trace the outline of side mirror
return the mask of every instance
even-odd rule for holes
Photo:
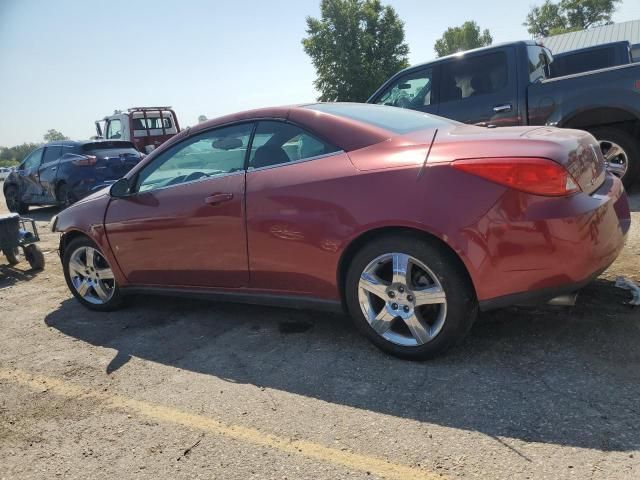
[[[110,196],[116,198],[120,198],[128,196],[130,192],[130,185],[128,179],[123,177],[116,181],[111,187],[109,191]]]

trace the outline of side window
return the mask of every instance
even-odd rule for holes
[[[26,157],[27,158],[23,161],[22,168],[26,170],[30,170],[36,168],[40,165],[42,157],[43,152],[44,148],[39,148]]]
[[[529,74],[530,78],[530,83],[535,83],[545,78],[545,66],[546,64],[544,52],[541,48],[535,47],[527,47],[528,53]]]
[[[441,102],[453,101],[475,96],[497,93],[504,89],[508,84],[508,72],[506,55],[503,51],[490,54],[467,58],[452,59],[443,65],[441,90],[440,94]]]
[[[395,81],[376,101],[377,104],[393,106],[403,108],[420,109],[420,107],[431,105],[432,89],[432,68],[407,74]]]
[[[249,164],[249,168],[258,168],[283,164],[294,161],[302,160],[339,151],[340,149],[316,137],[295,125],[280,121],[260,121],[257,127],[252,144]]]
[[[118,119],[109,120],[106,136],[107,139],[120,139],[122,136],[122,132],[121,121]]]
[[[58,160],[62,154],[62,146],[57,145],[55,146],[49,146],[45,148],[45,150],[42,162],[44,164]]]
[[[138,181],[138,191],[143,192],[185,183],[216,175],[243,170],[246,152],[253,125],[249,123],[207,131],[193,136],[175,145],[163,153],[140,173]]]

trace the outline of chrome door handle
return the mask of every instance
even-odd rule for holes
[[[510,112],[512,109],[512,105],[510,104],[501,104],[503,105],[498,105],[492,108],[495,113],[501,113]]]
[[[204,202],[207,204],[214,206],[224,202],[229,201],[233,199],[233,194],[231,193],[221,193],[219,194],[215,194],[205,198]]]

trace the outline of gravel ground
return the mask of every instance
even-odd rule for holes
[[[56,250],[58,237],[46,228],[55,208],[34,209],[30,215],[39,221],[47,265],[45,271],[33,273],[24,261],[15,267],[0,266],[0,479],[43,478],[142,478],[295,479],[390,478],[403,479],[464,478],[638,479],[640,470],[640,311],[624,304],[631,294],[614,287],[612,279],[621,274],[640,282],[640,189],[632,196],[633,228],[624,252],[609,270],[581,293],[577,307],[512,308],[481,315],[467,339],[447,356],[424,364],[401,361],[382,354],[357,334],[344,316],[169,298],[137,297],[126,310],[108,314],[89,312],[72,299],[65,285]]]

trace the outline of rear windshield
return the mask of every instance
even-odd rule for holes
[[[346,103],[322,103],[304,106],[306,108],[344,117],[364,123],[398,134],[403,134],[415,131],[436,128],[455,123],[457,123],[446,119],[411,110],[381,105]]]
[[[132,149],[136,150],[132,142],[125,141],[100,141],[102,142],[88,143],[82,145],[82,150],[86,152],[91,151],[113,149],[126,149],[124,150]]]
[[[142,130],[147,128],[152,129],[160,129],[164,128],[167,129],[172,127],[172,123],[170,118],[163,116],[162,120],[158,117],[137,118],[133,118],[132,122],[132,126],[134,130]]]
[[[100,156],[110,156],[114,155],[117,156],[121,154],[134,155],[139,155],[139,153],[131,142],[123,141],[104,141],[106,142],[87,143],[82,146],[82,152],[97,154]]]

